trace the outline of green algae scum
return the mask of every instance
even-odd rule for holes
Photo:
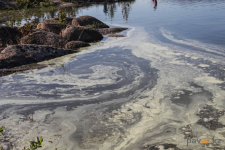
[[[0,8],[7,3],[6,10],[0,10],[0,18],[1,22],[0,35],[0,150],[19,150],[23,149],[52,150],[179,150],[225,150],[225,105],[225,33],[224,10],[225,4],[223,0],[210,1],[206,0],[195,1],[189,0],[145,0],[123,1],[64,1],[30,1],[28,8],[19,7],[11,2],[0,0]],[[55,6],[49,6],[51,2]]]

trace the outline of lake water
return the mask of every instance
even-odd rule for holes
[[[105,6],[92,7],[82,10],[77,16],[86,15],[93,15],[102,20],[113,24],[117,24],[133,26],[144,27],[147,32],[152,34],[156,34],[162,29],[168,30],[172,33],[177,37],[182,38],[195,40],[209,44],[212,44],[224,46],[225,38],[225,31],[224,27],[225,23],[224,16],[224,9],[225,4],[223,0],[217,0],[213,1],[207,0],[196,1],[186,0],[178,1],[180,0],[159,0],[158,5],[156,9],[154,9],[154,3],[149,0],[144,0],[140,1],[136,1],[133,3],[129,4],[130,7],[127,6],[126,2],[122,3],[120,6],[116,5],[115,11],[113,17],[111,17],[110,8],[114,6],[113,3],[111,7],[109,4],[108,15],[103,12]],[[122,14],[122,8],[127,8],[128,12],[126,15],[126,13]]]
[[[49,143],[44,143],[43,147],[50,150],[53,146],[59,149],[100,149],[131,150],[144,149],[149,150],[174,148],[175,149],[225,149],[225,142],[208,144],[192,142],[197,139],[221,139],[225,141],[225,132],[224,128],[225,122],[224,110],[225,98],[225,86],[224,82],[225,76],[225,22],[224,17],[225,0],[200,0],[196,1],[188,0],[158,0],[156,9],[152,0],[135,0],[137,1],[94,5],[84,8],[63,8],[69,17],[88,15],[93,16],[113,27],[117,26],[126,27],[130,29],[118,34],[125,34],[126,38],[109,38],[105,36],[102,42],[96,43],[88,48],[83,48],[81,52],[44,62],[48,67],[38,70],[28,71],[0,78],[0,100],[1,108],[0,123],[8,127],[8,132],[19,138],[22,142],[18,144],[13,138],[11,142],[17,143],[16,147],[20,147],[35,134],[44,135],[44,139],[51,139],[53,144]],[[21,116],[26,116],[34,111],[35,123],[29,124],[26,119],[20,120]],[[57,9],[41,17],[57,16]],[[28,128],[29,132],[23,132],[24,127]],[[41,129],[35,129],[41,125]],[[18,126],[14,126],[19,122]]]

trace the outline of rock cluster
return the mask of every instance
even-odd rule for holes
[[[67,18],[68,23],[58,23],[59,18],[54,18],[45,20],[37,25],[37,28],[27,35],[23,37],[22,33],[15,28],[8,27],[4,26],[0,26],[0,69],[5,68],[10,68],[14,67],[42,61],[50,59],[72,53],[77,52],[76,50],[81,47],[86,47],[91,45],[86,42],[97,42],[103,39],[103,35],[107,34],[120,32],[128,28],[111,28],[99,20],[93,17],[89,16],[82,16],[75,18]],[[108,37],[119,37],[123,37],[120,35],[111,35]],[[22,44],[20,45],[14,45],[16,44]]]

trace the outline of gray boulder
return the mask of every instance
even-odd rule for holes
[[[87,25],[91,26],[90,25],[96,28],[109,28],[109,26],[97,19],[91,16],[79,16],[81,17],[74,18],[72,21],[72,25],[77,26],[89,26]]]
[[[86,47],[91,45],[85,42],[79,41],[70,41],[72,42],[68,42],[65,47],[66,49],[70,49],[75,50],[81,47]]]
[[[42,22],[38,24],[36,29],[39,30],[43,31],[52,32],[56,34],[58,34],[62,31],[61,30],[66,28],[67,26],[67,24],[55,23]]]
[[[78,51],[73,51],[64,49],[52,48],[54,47],[35,45],[29,44],[27,45],[15,45],[9,46],[2,51],[1,50],[0,57],[0,69],[5,68],[10,68],[28,64],[42,61],[47,60],[61,56],[73,53]]]
[[[78,27],[70,25],[68,26],[64,29],[63,29],[61,34],[63,38],[67,39],[69,41],[79,41],[90,42],[94,42],[102,40],[103,38],[102,34],[97,31],[96,31],[92,29],[90,29],[86,27]]]
[[[54,47],[64,47],[66,43],[66,40],[64,39],[60,36],[54,33],[50,32],[42,31],[37,31],[39,32],[35,32],[29,35],[22,38],[21,40],[21,44],[33,44],[42,45],[46,45]]]

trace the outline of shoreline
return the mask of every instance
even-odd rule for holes
[[[9,48],[7,47],[1,49],[3,50],[0,51],[2,55],[4,55],[4,49],[6,52],[10,50],[11,47],[15,49],[21,47],[23,49],[29,48],[29,46],[32,46],[37,49],[38,48],[45,48],[45,46],[54,49],[56,49],[57,52],[60,48],[59,46],[54,46],[54,44],[52,48],[52,41],[50,46],[44,44],[43,42],[42,44],[34,42],[35,43],[25,43],[26,41],[30,42],[31,39],[27,40],[26,38],[30,38],[31,35],[40,32],[45,31],[42,33],[47,34],[53,34],[53,35],[57,37],[58,38],[56,34],[54,35],[53,33],[57,30],[59,30],[57,32],[61,41],[65,39],[62,37],[62,33],[65,28],[70,27],[76,28],[80,29],[81,27],[82,31],[81,33],[74,33],[80,35],[79,38],[84,36],[83,35],[83,31],[87,32],[94,32],[90,34],[96,34],[97,33],[102,35],[102,39],[103,39],[103,35],[114,35],[110,37],[112,37],[116,36],[116,34],[116,33],[121,32],[128,29],[128,28],[117,27],[111,28],[110,27],[106,28],[99,28],[101,27],[96,28],[92,28],[86,27],[86,25],[82,26],[78,25],[70,25],[72,21],[73,20],[78,18],[75,18],[67,18],[67,20],[70,20],[68,24],[64,24],[66,25],[60,31],[57,26],[61,27],[59,26],[65,25],[63,24],[57,23],[57,18],[50,18],[52,19],[47,19],[42,22],[38,23],[36,29],[32,29],[28,35],[29,36],[23,35],[22,36],[20,40],[20,45],[16,44],[17,45],[13,45]],[[9,65],[8,63],[8,68],[4,68],[4,67],[0,69],[0,77],[11,74],[28,70],[43,68],[47,66],[41,66],[36,63],[42,62],[41,61],[35,62],[34,62],[30,64],[25,64],[18,66],[12,66],[9,68],[10,63]],[[77,53],[81,50],[79,50],[82,45],[84,45],[83,47],[88,46],[92,46],[88,44],[88,42],[85,46],[86,43],[81,40],[80,42],[75,40],[74,41],[77,42],[70,46],[73,46],[71,47],[67,47],[68,43],[73,42],[73,38],[72,40],[67,40],[65,44],[66,44],[65,48],[61,46],[61,50],[63,50],[64,48],[65,54],[61,54],[58,56],[53,56],[53,59],[59,57],[72,53]],[[89,16],[80,16],[79,18],[85,17],[89,17],[90,19],[94,20],[93,22],[97,21],[101,22],[101,21],[93,17]],[[21,27],[19,31],[23,33],[27,29],[22,29],[25,27]],[[49,29],[48,28],[52,26],[53,24],[54,26],[52,27],[57,29],[56,30],[55,29],[48,31]],[[117,36],[122,37],[126,37],[122,35],[117,35]],[[2,28],[8,28],[10,27],[4,26]],[[100,42],[99,39],[95,39],[98,40],[95,42]],[[50,25],[50,26],[46,28],[46,25]],[[94,41],[95,43],[94,39],[89,39],[90,40]],[[0,60],[3,61],[0,63],[4,63],[4,60]],[[76,47],[76,44],[78,44],[78,47]],[[7,48],[10,49],[6,51]],[[68,39],[68,35],[67,34],[67,39]],[[30,44],[31,45],[26,45],[26,44]],[[25,40],[21,39],[25,38]],[[37,59],[39,58],[35,58],[33,59]],[[46,59],[42,60],[42,61],[46,61],[44,60]],[[4,58],[4,56],[1,56],[2,57]],[[106,23],[105,26],[107,26]],[[5,30],[8,31],[8,29]]]

